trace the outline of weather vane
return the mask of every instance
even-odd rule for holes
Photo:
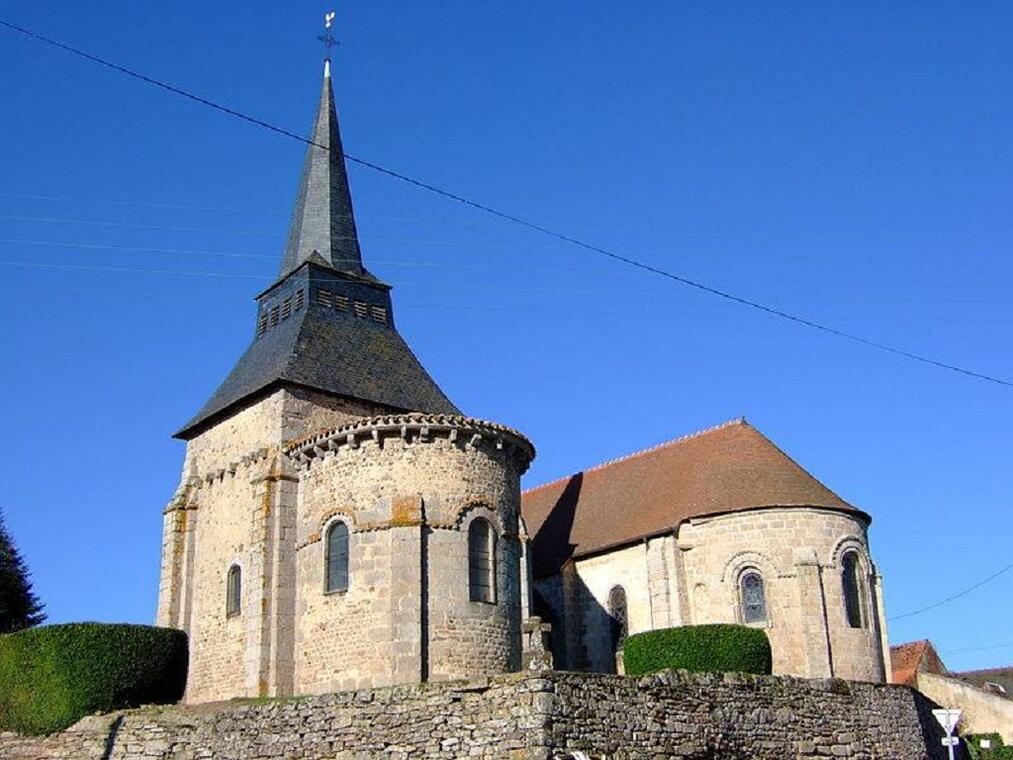
[[[330,52],[331,48],[339,44],[333,35],[332,30],[333,23],[336,14],[333,10],[325,14],[325,32],[317,37],[324,44],[326,60],[330,58]]]

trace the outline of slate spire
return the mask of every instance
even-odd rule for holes
[[[322,90],[310,140],[305,156],[301,178],[279,276],[283,277],[310,259],[348,274],[368,277],[362,264],[330,75],[330,60],[325,62]]]
[[[307,150],[279,279],[259,296],[253,341],[206,404],[175,436],[188,441],[233,412],[283,387],[310,389],[332,396],[363,401],[394,414],[406,411],[453,415],[461,413],[434,381],[396,329],[389,287],[362,266],[327,60],[324,70],[324,81],[310,145]]]

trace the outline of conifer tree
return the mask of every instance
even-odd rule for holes
[[[29,572],[12,539],[6,529],[0,512],[0,633],[8,633],[32,627],[42,623],[46,616],[41,602],[32,590]]]

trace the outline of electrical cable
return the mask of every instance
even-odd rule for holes
[[[812,320],[712,286],[593,244],[530,221],[385,167],[374,162],[344,153],[344,158],[348,161],[505,221],[521,226],[627,265],[711,295],[808,328],[871,348],[921,363],[1013,389],[1013,381],[963,367],[902,349],[819,323]],[[241,120],[285,137],[326,150],[330,148],[291,131],[262,120],[53,39],[0,18],[0,25],[28,37]]]
[[[971,586],[966,588],[959,592],[939,601],[921,608],[905,613],[887,618],[888,622],[910,617],[935,609],[962,597],[988,583],[1013,568],[1013,563],[1010,563],[996,572]]]

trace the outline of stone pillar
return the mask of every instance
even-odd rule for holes
[[[184,535],[182,560],[180,571],[179,598],[179,613],[177,626],[189,634],[192,628],[192,618],[193,602],[195,594],[194,581],[194,574],[197,538],[200,515],[195,491],[190,496],[183,517],[185,530]]]
[[[671,550],[671,557],[673,561],[672,571],[673,581],[670,588],[673,596],[671,607],[673,614],[673,625],[689,625],[693,623],[693,618],[691,614],[690,597],[690,589],[686,571],[686,553],[692,550],[692,545],[678,542],[673,535]]]
[[[675,625],[672,607],[673,595],[672,578],[673,574],[672,540],[669,535],[645,540],[646,558],[651,617],[651,629],[666,628]]]
[[[197,516],[196,502],[194,496],[196,489],[191,483],[181,486],[165,510],[163,516],[163,538],[158,605],[156,616],[156,625],[181,629],[189,632],[192,591],[192,580],[195,531]]]
[[[391,513],[391,619],[390,624],[391,684],[414,683],[428,680],[429,672],[428,641],[428,560],[426,549],[423,502],[420,496],[394,498]]]
[[[873,619],[875,620],[876,632],[879,639],[879,646],[882,668],[882,678],[885,683],[892,683],[892,672],[883,593],[882,577],[877,570],[873,569],[872,575],[873,597],[875,607]]]
[[[298,480],[289,461],[281,456],[275,458],[267,472],[252,481],[263,521],[261,554],[262,572],[259,641],[259,666],[257,692],[259,696],[291,696],[294,684],[295,584],[295,547]]]
[[[163,513],[163,532],[158,604],[156,616],[156,625],[179,628],[179,602],[181,579],[180,574],[185,536],[185,510],[174,497]]]
[[[581,602],[581,593],[582,583],[577,573],[575,563],[569,560],[560,570],[563,607],[562,612],[564,651],[565,660],[559,667],[568,670],[582,670],[587,668],[588,662],[584,640],[583,610]]]
[[[795,566],[800,600],[800,609],[805,610],[799,629],[808,665],[806,676],[812,678],[834,677],[834,670],[831,645],[828,628],[826,600],[823,585],[821,567],[815,550],[811,548],[800,548],[795,550]]]
[[[520,595],[521,621],[527,621],[533,613],[531,597],[532,593],[532,565],[530,553],[530,542],[525,523],[522,517],[518,516],[518,539],[520,555]]]

